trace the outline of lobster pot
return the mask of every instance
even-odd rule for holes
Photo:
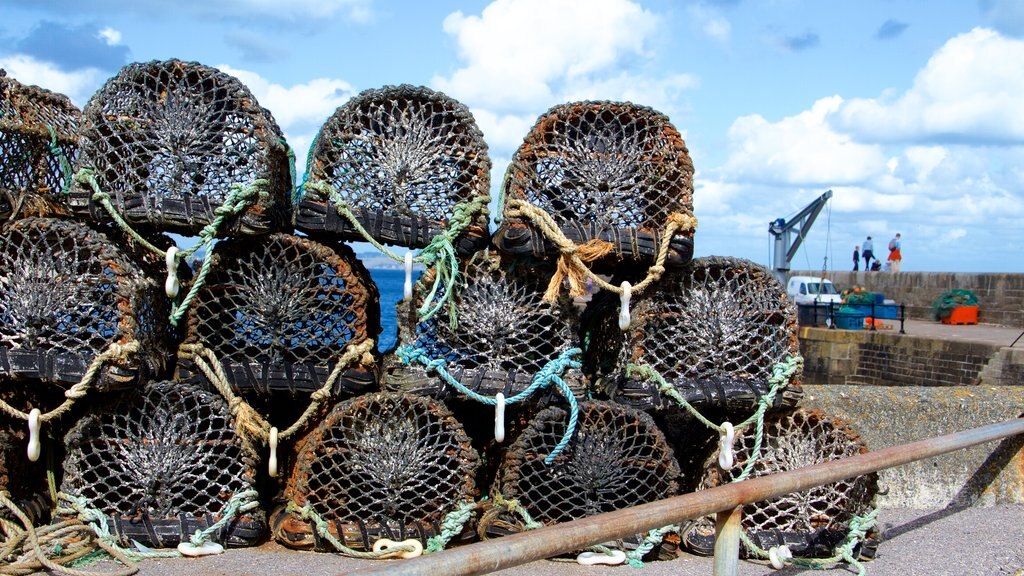
[[[743,507],[741,527],[754,544],[765,550],[775,546],[788,545],[793,555],[799,557],[830,557],[846,537],[852,519],[871,511],[877,491],[877,473],[866,475],[812,488],[803,492],[788,494],[775,499],[748,504]],[[845,423],[820,412],[796,409],[785,412],[772,414],[765,419],[762,446],[749,477],[754,478],[787,471],[865,453],[868,449],[857,433]],[[719,468],[717,450],[707,458],[700,489],[728,484],[745,469],[753,456],[756,437],[756,428],[752,426],[737,435],[734,444],[734,464],[729,470]],[[684,532],[684,546],[697,553],[713,555],[715,527],[714,518],[706,517],[697,521]],[[861,554],[871,555],[874,546],[873,537],[869,532],[868,546],[862,547]],[[740,553],[751,553],[743,546]]]
[[[13,215],[36,216],[48,216],[60,214],[65,211],[59,198],[71,181],[71,165],[77,153],[78,126],[81,113],[66,96],[48,91],[38,87],[21,84],[0,70],[0,218],[6,220]]]
[[[8,493],[11,500],[29,519],[35,525],[49,520],[51,504],[47,495],[46,461],[30,462],[26,453],[29,435],[24,422],[4,418],[0,423],[0,491]],[[4,507],[0,507],[0,522],[9,521],[18,526],[22,523]],[[10,398],[4,397],[4,401],[10,403]],[[0,544],[4,540],[0,531]]]
[[[195,236],[216,218],[216,210],[223,206],[234,188],[253,188],[253,196],[239,213],[231,212],[217,233],[237,235],[259,234],[290,226],[291,212],[292,169],[283,135],[269,112],[259,105],[248,89],[234,77],[198,63],[172,60],[130,64],[123,68],[92,97],[83,110],[80,151],[75,170],[90,169],[100,191],[108,195],[113,208],[133,226]],[[112,216],[94,197],[94,187],[88,182],[76,181],[66,200],[75,214],[109,222]]]
[[[621,262],[654,262],[670,217],[693,216],[693,180],[694,168],[683,139],[667,117],[649,108],[625,102],[586,101],[557,105],[541,116],[514,155],[503,182],[505,199],[503,223],[495,235],[495,243],[502,251],[519,255],[551,256],[559,253],[558,246],[531,220],[509,211],[524,203],[545,213],[564,236],[578,246],[594,242],[607,248],[607,255],[592,261],[596,271]],[[670,266],[682,266],[693,256],[693,227],[672,236],[665,263]]]
[[[77,222],[38,218],[28,218],[8,224],[0,234],[0,376],[13,380],[28,380],[65,385],[79,383],[100,355],[108,353],[91,383],[95,388],[104,389],[136,384],[142,378],[162,372],[173,348],[167,322],[168,306],[162,287],[144,276],[139,266],[103,234]]]
[[[183,381],[163,381],[146,385],[143,389],[94,406],[66,436],[67,454],[64,461],[64,477],[61,490],[75,514],[89,509],[105,516],[112,535],[124,546],[133,546],[133,540],[152,547],[171,547],[208,528],[230,513],[229,521],[209,535],[209,540],[228,546],[255,545],[267,527],[263,510],[240,505],[252,501],[255,453],[235,434],[229,407],[221,397]],[[234,499],[236,511],[227,510]]]
[[[484,251],[465,259],[449,300],[429,320],[417,321],[416,311],[426,302],[437,271],[430,268],[417,283],[411,306],[406,306],[399,318],[399,342],[421,354],[424,360],[443,360],[447,372],[466,388],[480,395],[492,397],[499,392],[510,398],[530,387],[535,375],[567,351],[581,347],[578,335],[579,312],[570,299],[563,297],[553,303],[543,301],[544,291],[551,273],[543,264],[520,261],[502,261],[497,254]],[[457,391],[432,370],[427,370],[422,362],[404,363],[391,356],[386,363],[385,388],[432,395],[441,399],[457,395]],[[576,397],[583,396],[587,387],[581,369],[568,367],[560,375]],[[438,304],[445,291],[442,286],[430,305]]]
[[[442,522],[458,505],[474,501],[476,495],[475,480],[478,457],[462,427],[443,405],[431,399],[405,394],[378,393],[361,396],[338,404],[320,424],[299,441],[298,456],[288,478],[283,497],[290,503],[275,512],[271,520],[274,537],[282,544],[295,548],[337,551],[315,528],[315,520],[325,522],[331,535],[342,545],[355,550],[369,550],[379,538],[395,540],[418,539],[425,547],[429,538],[440,534]],[[305,516],[296,511],[306,507],[313,516]]]
[[[551,525],[655,501],[676,495],[679,489],[680,469],[664,436],[649,415],[631,408],[606,402],[581,402],[578,422],[571,441],[549,464],[544,461],[559,443],[568,426],[569,414],[564,408],[553,406],[539,412],[509,448],[501,464],[497,482],[491,489],[494,502],[516,500],[535,522]],[[482,517],[478,530],[483,537],[492,537],[520,531],[526,528],[521,517],[495,507]],[[635,547],[637,538],[621,544],[626,547]]]
[[[295,227],[312,235],[325,235],[346,240],[362,241],[366,239],[348,218],[339,213],[339,204],[343,204],[363,229],[377,242],[414,248],[424,247],[451,225],[454,218],[464,219],[465,229],[453,240],[458,252],[467,254],[486,246],[489,239],[488,220],[484,211],[489,197],[489,173],[491,165],[484,139],[467,107],[445,95],[426,88],[402,85],[364,91],[336,110],[319,131],[308,160],[303,198],[298,208]],[[456,208],[471,202],[479,204],[460,216]]]
[[[752,412],[771,387],[769,381],[777,364],[799,354],[796,312],[781,286],[766,268],[746,260],[723,257],[708,257],[694,260],[687,268],[663,277],[654,290],[648,290],[634,300],[631,312],[632,322],[625,332],[617,327],[619,299],[606,294],[588,317],[587,324],[597,326],[587,355],[589,368],[605,376],[606,392],[617,401],[645,409],[676,408],[675,400],[663,396],[656,382],[627,372],[628,365],[649,365],[688,402],[695,408],[725,415]],[[773,407],[795,404],[802,395],[798,373],[774,398]]]
[[[322,389],[329,382],[341,359],[353,347],[365,344],[379,333],[379,301],[376,286],[351,249],[341,245],[328,245],[286,234],[273,234],[257,239],[236,239],[219,242],[210,257],[210,270],[189,311],[186,337],[180,356],[182,370],[195,370],[190,360],[200,346],[217,358],[230,385],[236,390],[269,396],[276,392],[309,393]],[[333,376],[331,394],[356,393],[376,388],[378,378],[377,362],[367,363],[361,355]]]

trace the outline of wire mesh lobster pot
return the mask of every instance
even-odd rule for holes
[[[423,360],[443,360],[447,371],[453,378],[472,392],[491,397],[500,392],[511,398],[527,389],[541,370],[566,352],[582,347],[578,337],[579,313],[571,300],[564,296],[552,303],[542,298],[552,272],[546,264],[522,260],[503,261],[496,252],[481,251],[464,260],[461,271],[448,302],[430,319],[419,322],[415,312],[425,303],[436,304],[444,294],[444,287],[439,288],[434,301],[427,300],[437,271],[431,268],[421,277],[415,288],[411,304],[404,305],[399,318],[399,342],[422,354]],[[429,395],[444,399],[459,396],[456,390],[421,362],[404,363],[393,355],[386,360],[384,388]],[[587,384],[581,369],[569,367],[560,375],[575,396],[580,397],[586,392]],[[457,323],[453,326],[449,313],[452,309]]]
[[[466,255],[486,246],[489,239],[488,222],[485,210],[489,197],[489,173],[491,165],[484,139],[467,107],[444,94],[421,87],[402,85],[364,91],[336,110],[319,131],[308,161],[303,197],[297,211],[296,228],[311,235],[329,235],[343,240],[364,241],[364,237],[348,218],[339,213],[339,202],[371,237],[381,243],[417,248],[425,246],[459,219],[466,228],[453,240],[457,251]]]
[[[428,398],[406,394],[378,393],[360,396],[338,404],[318,426],[299,441],[298,456],[289,476],[283,497],[290,503],[274,512],[271,522],[275,538],[288,547],[334,551],[334,547],[317,530],[315,520],[325,522],[330,534],[342,545],[355,550],[368,550],[381,538],[396,540],[417,539],[426,547],[428,539],[441,533],[444,518],[461,504],[474,502],[476,494],[475,479],[478,457],[461,425],[441,403]],[[299,512],[303,507],[312,512],[316,520]]]
[[[667,117],[650,108],[626,102],[586,101],[557,105],[540,117],[513,157],[504,179],[504,221],[495,236],[494,244],[506,253],[544,257],[559,254],[559,248],[537,223],[520,212],[524,203],[546,213],[564,237],[577,246],[596,243],[605,246],[607,254],[593,259],[594,270],[604,270],[620,262],[652,262],[657,258],[662,238],[671,219],[693,217],[693,165],[683,139]],[[693,256],[693,226],[681,228],[671,237],[664,264],[681,267]]]
[[[771,388],[770,380],[778,363],[800,354],[795,309],[769,270],[750,261],[725,257],[697,258],[686,268],[663,277],[655,290],[646,291],[634,300],[631,312],[632,321],[627,331],[621,331],[617,325],[618,297],[603,293],[585,322],[593,331],[587,356],[589,369],[604,375],[605,391],[616,401],[646,409],[674,408],[675,401],[665,397],[654,380],[627,372],[629,365],[645,365],[651,367],[693,407],[711,412],[751,412]],[[802,394],[797,373],[775,396],[772,407],[795,404]]]
[[[63,513],[99,512],[121,545],[132,546],[134,541],[156,547],[174,547],[197,532],[215,528],[208,538],[225,546],[253,546],[267,530],[264,511],[244,505],[229,513],[232,502],[252,502],[256,455],[236,434],[227,402],[216,394],[182,381],[161,381],[94,406],[66,436],[67,452],[61,489],[65,500]],[[219,528],[214,525],[229,515]]]
[[[37,216],[53,216],[66,212],[59,195],[70,185],[71,165],[77,153],[78,126],[81,113],[66,96],[34,86],[22,85],[0,69],[0,218],[6,219],[14,215]]]
[[[601,401],[580,402],[579,418],[571,443],[548,464],[545,460],[556,448],[569,424],[569,413],[561,407],[551,406],[539,412],[509,448],[501,464],[496,483],[492,487],[492,498],[495,502],[516,500],[533,521],[546,525],[569,521],[654,501],[676,495],[680,487],[680,468],[666,439],[649,415],[629,407]],[[482,538],[488,538],[521,531],[527,527],[523,516],[495,506],[482,516],[478,529]],[[620,547],[635,548],[642,535],[619,543]]]
[[[99,190],[108,195],[111,206],[132,225],[193,236],[214,221],[233,193],[233,187],[250,188],[254,195],[240,212],[229,214],[218,233],[241,235],[258,234],[290,227],[293,179],[288,150],[280,130],[271,115],[239,80],[215,69],[193,62],[171,60],[129,64],[113,77],[90,99],[83,111],[81,150],[75,166],[77,172],[89,168]],[[68,202],[73,213],[102,221],[112,220],[89,181],[76,181],[69,191]]]
[[[92,383],[99,390],[137,384],[140,379],[161,373],[173,349],[171,332],[167,323],[167,303],[161,287],[144,275],[143,267],[112,243],[107,236],[81,223],[41,218],[28,218],[8,224],[0,233],[0,332],[3,344],[0,348],[0,376],[15,380],[29,380],[60,384],[76,384],[89,375],[90,367],[100,358],[103,362]],[[113,353],[119,346],[123,353]]]
[[[365,363],[361,357],[336,371],[341,358],[349,349],[372,341],[380,331],[379,297],[376,286],[351,249],[341,244],[329,245],[286,234],[273,234],[257,239],[235,239],[219,242],[210,256],[210,270],[189,311],[185,340],[179,360],[180,376],[194,370],[192,362],[199,346],[212,353],[220,364],[230,385],[235,389],[269,397],[275,392],[312,393],[331,383],[331,395],[359,393],[377,388],[379,367]]]
[[[870,512],[877,492],[877,474],[872,473],[768,500],[745,505],[742,512],[741,527],[753,543],[764,550],[785,545],[798,557],[830,557],[846,537],[852,519]],[[745,469],[753,457],[755,461],[749,477],[755,478],[865,453],[868,449],[858,434],[843,422],[817,411],[795,409],[768,415],[764,423],[764,433],[759,455],[755,453],[756,430],[751,426],[735,436],[733,466],[726,471],[718,466],[718,449],[706,459],[700,490],[729,483]],[[693,552],[711,555],[714,548],[715,522],[711,516],[694,522],[683,534],[684,545]],[[872,556],[878,540],[870,532],[859,553],[865,556]],[[747,546],[741,546],[741,554],[751,554]]]

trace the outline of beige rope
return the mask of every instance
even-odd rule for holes
[[[247,441],[267,442],[270,434],[271,424],[242,398],[234,392],[221,363],[214,352],[201,344],[183,344],[180,349],[183,358],[191,359],[222,396],[227,400],[239,434]],[[311,394],[310,403],[297,421],[277,435],[282,440],[293,435],[301,429],[326,400],[330,399],[333,386],[342,373],[357,359],[364,365],[372,365],[375,361],[371,351],[377,346],[371,338],[360,343],[349,346],[337,362],[322,387]]]
[[[96,356],[79,382],[75,384],[65,392],[65,401],[58,407],[41,415],[39,419],[40,423],[44,423],[62,416],[70,410],[77,401],[85,396],[93,385],[101,370],[108,361],[117,360],[126,360],[129,354],[137,353],[140,346],[138,341],[131,341],[125,344],[113,343],[103,352]],[[15,418],[29,420],[29,414],[10,405],[4,401],[0,399],[0,410]]]
[[[561,254],[556,271],[544,295],[544,299],[549,302],[557,299],[563,280],[568,279],[570,287],[569,295],[573,297],[585,295],[585,283],[587,279],[602,289],[621,295],[622,288],[609,283],[591,271],[587,264],[608,254],[613,247],[610,243],[600,240],[593,240],[578,246],[564,235],[551,215],[542,209],[522,199],[508,199],[504,215],[508,218],[521,218],[529,220],[548,239],[555,244]],[[649,267],[646,277],[632,287],[632,294],[640,294],[650,285],[660,279],[665,270],[664,263],[670,250],[672,238],[678,233],[695,230],[697,226],[696,216],[680,213],[671,213],[667,219],[654,264]]]

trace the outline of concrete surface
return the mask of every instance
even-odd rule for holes
[[[869,576],[930,576],[957,575],[1024,576],[1024,506],[1003,506],[998,508],[883,509],[879,516],[882,539],[876,559],[863,563]],[[252,549],[233,549],[220,556],[197,559],[152,560],[141,563],[140,576],[165,576],[187,574],[238,576],[242,575],[309,576],[355,574],[364,569],[379,566],[379,562],[407,562],[402,560],[380,561],[359,561],[330,554],[291,551],[271,543]],[[496,572],[506,576],[580,576],[597,574],[651,576],[710,576],[713,572],[713,559],[682,553],[677,560],[647,563],[640,570],[627,567],[583,567],[567,561],[540,561]],[[739,576],[848,575],[857,573],[845,564],[829,570],[814,570],[792,567],[777,571],[762,562],[740,561]],[[94,564],[93,569],[114,569],[113,563]]]

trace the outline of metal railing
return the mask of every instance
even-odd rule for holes
[[[811,304],[798,304],[798,317],[801,325],[814,327],[826,325],[832,329],[837,329],[836,317],[844,314],[840,309],[849,305],[833,302],[818,302]],[[881,304],[873,303],[853,305],[854,307],[867,309],[864,316],[879,320],[898,320],[900,324],[899,333],[905,335],[906,304]],[[898,313],[896,318],[877,318],[876,312],[890,309],[898,306]],[[876,322],[871,322],[867,330],[876,331]],[[810,315],[809,322],[805,315]]]
[[[357,572],[362,575],[466,575],[483,574],[582,549],[601,543],[630,537],[653,529],[717,513],[719,529],[732,530],[716,537],[715,576],[735,575],[739,554],[739,511],[743,505],[784,495],[971,447],[980,444],[1024,433],[1024,417],[1012,420],[853,456],[767,476],[760,477],[525,532],[451,549],[410,560],[386,563]]]

